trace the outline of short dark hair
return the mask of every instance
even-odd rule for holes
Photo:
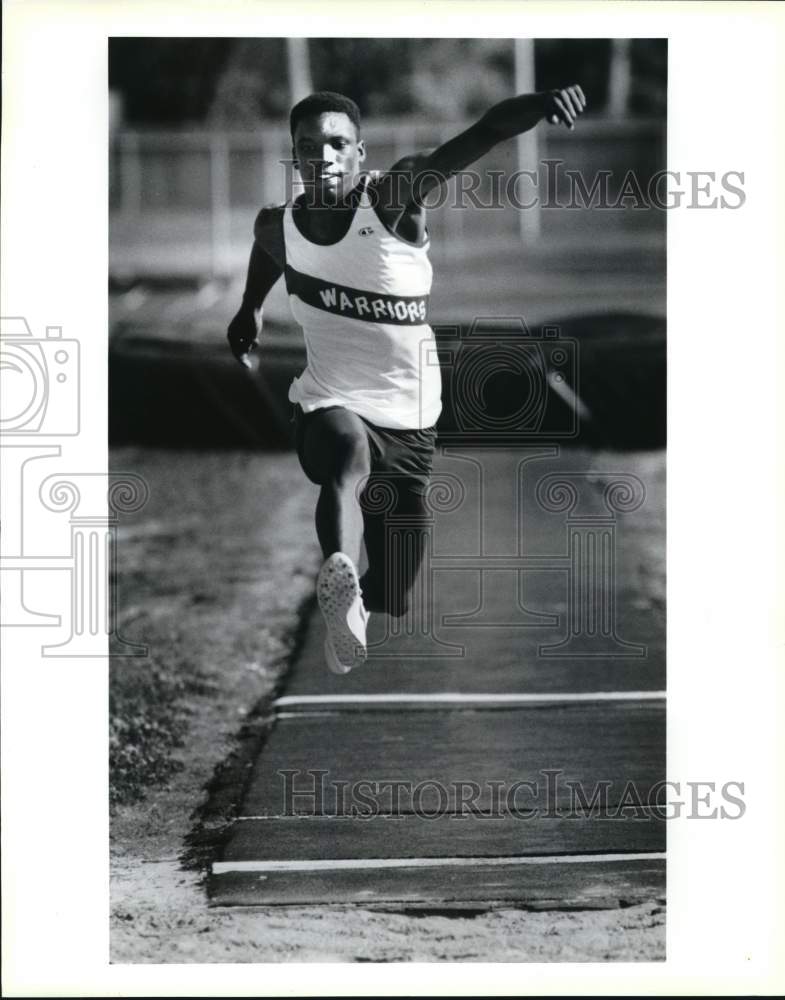
[[[326,112],[338,112],[346,114],[353,124],[359,137],[360,131],[360,112],[356,103],[351,99],[336,92],[320,91],[311,94],[297,103],[290,112],[290,129],[293,140],[297,125],[302,119],[317,116]]]

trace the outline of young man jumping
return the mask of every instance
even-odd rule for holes
[[[366,658],[366,627],[370,611],[403,616],[421,562],[427,509],[425,502],[442,399],[439,367],[420,363],[436,345],[426,316],[432,279],[423,199],[430,191],[483,156],[498,143],[534,128],[542,119],[571,128],[587,104],[580,86],[520,96],[496,104],[476,123],[429,154],[407,155],[381,176],[360,172],[366,155],[357,104],[341,94],[319,91],[296,104],[290,115],[294,165],[302,178],[305,194],[284,205],[262,209],[257,217],[243,303],[227,330],[232,353],[244,365],[251,368],[250,353],[258,347],[263,299],[283,273],[293,315],[304,331],[308,365],[289,390],[295,409],[297,452],[306,476],[321,487],[316,509],[316,530],[325,560],[317,580],[317,598],[328,628],[324,647],[328,666],[334,673],[347,673]],[[405,518],[412,544],[394,556],[387,542],[385,513]],[[382,514],[364,500],[379,481],[387,484],[390,500]],[[357,573],[363,540],[369,565],[361,579]]]

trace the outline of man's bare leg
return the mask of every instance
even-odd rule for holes
[[[320,485],[321,489],[316,509],[316,531],[325,559],[335,552],[345,552],[356,566],[359,562],[364,525],[358,495],[370,472],[370,452],[363,422],[355,413],[338,407],[314,411],[306,416],[301,450],[304,469],[311,480]]]
[[[336,407],[315,411],[302,419],[300,449],[301,463],[309,478],[321,487],[316,513],[316,531],[325,559],[317,583],[317,597],[327,625],[325,649],[328,665],[334,673],[346,673],[365,659],[365,628],[368,617],[362,602],[357,568],[359,563],[364,524],[359,495],[370,471],[370,451],[363,422],[358,416],[342,408]]]
[[[348,469],[344,474],[339,473],[322,485],[316,507],[315,517],[317,536],[325,559],[335,552],[345,552],[356,566],[359,565],[361,541],[363,533],[363,518],[357,498],[357,492],[367,473],[357,476]]]

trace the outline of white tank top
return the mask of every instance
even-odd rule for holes
[[[284,211],[285,277],[293,317],[303,328],[307,353],[307,368],[291,385],[288,398],[307,412],[331,405],[341,405],[379,426],[400,429],[420,429],[434,425],[441,411],[441,380],[434,334],[427,322],[427,309],[432,280],[427,241],[422,245],[412,245],[388,231],[374,211],[365,187],[366,177],[358,206],[346,235],[339,242],[324,247],[304,238],[293,221],[291,202]]]

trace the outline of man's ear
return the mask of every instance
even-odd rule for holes
[[[295,149],[293,145],[291,150],[293,166],[297,169],[299,169],[299,160],[296,153]]]
[[[366,157],[366,151],[365,147],[364,140],[360,140],[357,145],[359,162],[363,162]]]

